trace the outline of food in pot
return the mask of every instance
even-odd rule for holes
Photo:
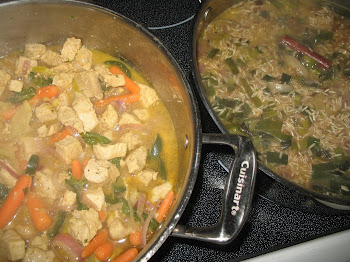
[[[306,188],[323,194],[337,197],[350,198],[350,99],[349,91],[350,81],[350,20],[339,14],[330,6],[321,1],[277,0],[255,0],[253,1],[242,1],[224,12],[212,21],[200,37],[197,48],[198,66],[205,92],[212,108],[229,132],[249,136],[257,149],[259,159],[264,165],[285,178]]]
[[[124,61],[84,46],[81,40],[73,37],[67,39],[62,47],[53,47],[35,43],[26,44],[24,49],[0,59],[0,89],[1,94],[0,109],[0,136],[0,260],[47,261],[98,261],[117,261],[120,256],[132,259],[146,244],[160,226],[175,200],[175,186],[178,164],[175,131],[168,112],[157,93],[143,77]]]

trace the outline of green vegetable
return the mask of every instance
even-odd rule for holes
[[[320,139],[313,137],[308,137],[307,140],[307,147],[310,148],[311,152],[316,156],[321,156]]]
[[[270,82],[276,79],[277,78],[270,76],[272,75],[267,74],[261,79],[266,82]]]
[[[117,195],[126,191],[126,188],[123,182],[123,179],[120,177],[112,184],[114,195]]]
[[[109,194],[111,195],[106,195],[105,198],[105,202],[108,204],[116,204],[120,202],[119,199],[114,196],[115,195]]]
[[[108,65],[114,65],[118,67],[130,78],[131,78],[131,73],[127,66],[123,63],[119,61],[111,60],[103,62]]]
[[[219,53],[220,49],[214,48],[212,48],[209,52],[207,56],[208,59],[212,59],[213,57]]]
[[[159,226],[159,224],[153,217],[150,221],[149,227],[151,231],[154,231],[152,232],[156,231]]]
[[[163,160],[161,159],[163,158],[159,158],[159,162],[158,171],[161,176],[163,180],[166,180],[167,179],[166,172]]]
[[[116,166],[116,167],[120,168],[120,160],[123,158],[119,157],[115,157],[117,158],[110,159],[109,162],[110,162]]]
[[[155,141],[151,149],[150,154],[151,157],[157,157],[159,156],[162,149],[162,140],[159,134],[157,134]]]
[[[19,103],[25,100],[29,100],[29,99],[33,98],[36,93],[36,89],[33,87],[29,87],[20,92],[15,93],[6,101],[13,103]]]
[[[10,191],[10,189],[5,185],[0,183],[0,200],[5,200],[7,197]]]
[[[288,163],[288,155],[286,154],[282,154],[278,152],[267,152],[267,162],[270,163],[282,165],[287,165]]]
[[[283,123],[282,121],[267,119],[263,120],[259,120],[256,124],[254,128],[254,131],[259,132],[263,132],[269,134],[282,141],[286,142],[291,140],[292,138],[292,136],[281,132],[282,125]]]
[[[285,84],[290,84],[292,77],[289,75],[285,73],[282,73],[281,80],[282,83]]]
[[[29,175],[34,175],[36,171],[38,165],[39,159],[40,158],[36,155],[35,154],[31,155],[31,156],[29,160],[26,168],[25,173]]]
[[[56,236],[64,223],[66,218],[67,214],[65,211],[59,210],[58,213],[57,219],[55,223],[46,233],[49,238],[52,238]]]
[[[86,187],[88,183],[84,178],[79,180],[78,180],[73,176],[71,175],[71,176],[70,179],[66,179],[65,181],[67,185],[69,185],[76,194],[76,201],[78,206],[77,209],[80,210],[87,210],[88,208],[88,206],[82,203],[80,199],[80,193],[81,189]],[[70,175],[71,173],[71,171],[70,170]]]
[[[31,83],[38,87],[45,87],[43,86],[51,85],[53,80],[51,77],[45,78],[46,77],[36,76],[37,75],[33,72],[30,72],[28,77]]]
[[[250,85],[249,85],[247,80],[245,79],[241,79],[242,83],[242,86],[247,95],[249,96],[256,107],[258,107],[262,106],[262,102],[259,97],[255,96],[253,98],[252,94],[253,96],[253,91]]]
[[[228,66],[233,75],[235,75],[239,73],[239,70],[236,64],[232,58],[229,58],[225,59],[225,62]]]
[[[88,144],[92,146],[92,145],[99,144],[108,144],[112,142],[108,139],[109,138],[103,136],[96,133],[91,132],[87,132],[85,133],[81,133],[81,135],[84,141]]]

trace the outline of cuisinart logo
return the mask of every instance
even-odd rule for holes
[[[233,200],[233,205],[231,208],[231,213],[234,217],[239,209],[239,207],[242,190],[243,189],[246,177],[246,171],[249,167],[249,162],[247,161],[243,161],[241,164],[241,166],[239,176],[237,183],[235,192]]]

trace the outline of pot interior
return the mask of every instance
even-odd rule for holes
[[[197,170],[199,129],[199,122],[194,99],[184,75],[174,59],[159,41],[139,25],[125,17],[105,9],[93,5],[70,1],[23,1],[1,4],[0,10],[0,58],[14,51],[23,49],[26,43],[41,43],[47,45],[56,45],[61,46],[68,37],[74,37],[82,39],[83,45],[91,49],[95,49],[114,56],[123,58],[145,77],[156,91],[166,106],[176,131],[179,161],[177,187],[176,191],[178,196],[175,205],[163,226],[143,250],[139,257],[149,258],[159,247],[170,233],[179,219],[189,198],[194,182],[193,176]]]

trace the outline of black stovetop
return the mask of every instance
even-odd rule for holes
[[[150,261],[217,261],[240,260],[313,239],[350,228],[350,213],[334,211],[324,207],[290,189],[285,187],[259,171],[252,207],[246,223],[239,235],[230,245],[222,246],[178,238],[170,236]],[[193,17],[200,8],[200,2],[196,0],[178,0],[174,1],[164,0],[96,0],[89,1],[117,12],[133,20],[147,28],[164,43],[167,48],[177,60],[184,71],[190,83],[192,83],[189,48],[191,35]],[[179,223],[194,226],[206,226],[215,224],[219,217],[221,204],[222,188],[226,175],[226,171],[218,161],[228,166],[232,160],[231,156],[222,149],[211,146],[204,146],[201,156],[201,166],[195,187],[188,205]],[[220,132],[214,123],[197,95],[202,123],[203,133]],[[196,91],[193,85],[195,95]]]

